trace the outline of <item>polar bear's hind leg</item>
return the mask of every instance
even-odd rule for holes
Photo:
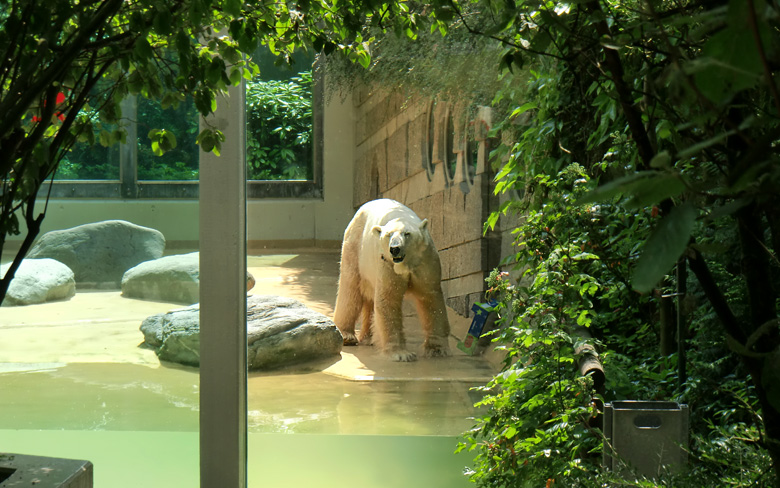
[[[418,317],[421,323],[424,336],[424,345],[423,343],[424,354],[429,357],[442,357],[450,355],[449,338],[450,328],[446,312],[446,308],[442,293],[438,290],[431,291],[413,290],[412,295],[416,305]]]
[[[343,337],[344,345],[356,345],[358,340],[355,334],[355,324],[364,305],[364,298],[361,291],[361,280],[357,268],[357,256],[354,242],[345,241],[342,250],[342,257],[338,285],[337,298],[334,313],[334,321]]]
[[[363,303],[363,307],[361,313],[361,328],[357,338],[359,343],[365,345],[370,345],[372,342],[372,327],[374,306],[374,302],[366,299]]]

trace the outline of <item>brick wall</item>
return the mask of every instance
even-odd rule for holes
[[[491,124],[491,114],[489,108],[423,100],[410,100],[396,94],[364,89],[354,95],[356,147],[353,202],[355,209],[367,201],[378,198],[392,198],[410,207],[422,218],[428,218],[430,231],[441,256],[443,272],[443,287],[448,305],[461,315],[470,316],[472,303],[484,300],[485,278],[490,270],[497,266],[501,257],[501,234],[483,236],[483,223],[497,204],[491,190],[493,175],[487,163],[490,142],[487,138],[487,130]]]

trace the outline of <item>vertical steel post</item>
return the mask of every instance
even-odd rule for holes
[[[245,93],[243,84],[238,87],[230,87],[227,97],[218,97],[218,110],[204,122],[224,133],[226,137],[219,158],[211,153],[201,153],[200,162],[200,392],[200,487],[205,488],[245,488],[247,484],[247,414],[246,277],[246,234]]]

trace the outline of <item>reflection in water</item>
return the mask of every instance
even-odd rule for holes
[[[156,368],[142,365],[114,363],[76,363],[66,364],[37,365],[26,372],[19,364],[12,371],[0,372],[0,429],[198,431],[198,376],[195,368],[161,366]],[[394,435],[457,435],[472,426],[474,393],[469,391],[471,385],[460,382],[386,381],[351,381],[321,373],[289,375],[251,374],[248,386],[249,432],[262,433],[371,434]]]

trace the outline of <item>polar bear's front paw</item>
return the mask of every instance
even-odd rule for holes
[[[427,357],[446,357],[451,355],[451,352],[449,346],[444,346],[432,344],[425,344],[424,350]]]
[[[393,361],[402,362],[409,362],[416,361],[417,357],[415,353],[404,350],[395,350],[390,353],[390,356]]]
[[[425,357],[445,357],[451,355],[448,338],[432,337],[425,340],[424,344],[423,346]]]

